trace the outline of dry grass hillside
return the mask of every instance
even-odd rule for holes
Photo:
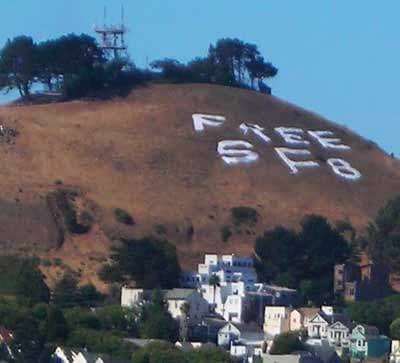
[[[334,221],[347,218],[360,230],[388,199],[400,191],[400,177],[399,162],[389,157],[373,144],[345,129],[330,123],[318,116],[272,97],[248,91],[208,85],[158,85],[138,89],[125,99],[103,102],[77,102],[32,106],[12,106],[0,108],[0,122],[19,131],[14,143],[0,143],[2,170],[0,177],[0,241],[3,253],[18,252],[36,254],[52,263],[42,268],[54,280],[66,267],[77,271],[86,280],[97,282],[96,270],[106,258],[113,239],[122,236],[137,237],[153,233],[176,243],[183,266],[188,267],[199,261],[204,252],[224,252],[251,253],[255,236],[267,228],[280,224],[296,226],[304,214],[315,213],[323,215]],[[313,141],[310,148],[314,160],[320,161],[321,168],[303,170],[297,175],[292,175],[274,151],[274,147],[287,146],[272,129],[279,126],[298,127],[308,130],[333,130],[352,151],[326,152]],[[74,236],[63,232],[64,227],[48,198],[57,189],[76,191],[75,207],[91,215],[94,224],[88,233]],[[223,139],[251,140],[260,156],[260,161],[245,167],[226,166],[217,155],[216,144]],[[335,176],[324,161],[330,157],[342,157],[363,174],[359,182],[349,182]],[[201,135],[193,130],[192,113],[225,115],[227,120],[221,128],[207,128]],[[234,226],[230,209],[239,206],[253,207],[258,213],[258,221],[253,225]],[[253,137],[240,135],[238,128],[242,121],[257,123],[264,127],[273,143],[263,144]],[[114,208],[121,208],[129,212],[135,220],[135,226],[126,226],[115,221]],[[222,242],[221,233],[223,226],[233,234],[226,242]]]

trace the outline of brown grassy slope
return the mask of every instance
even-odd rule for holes
[[[197,261],[205,251],[251,253],[255,235],[277,224],[296,225],[305,214],[314,213],[325,215],[333,221],[346,218],[359,228],[364,227],[366,223],[387,200],[400,190],[399,163],[386,155],[371,143],[317,116],[272,97],[248,91],[208,85],[160,85],[136,90],[127,99],[105,102],[80,102],[35,106],[0,108],[0,120],[18,128],[20,134],[14,146],[0,145],[2,152],[2,165],[0,198],[6,205],[18,202],[25,215],[51,190],[55,188],[54,181],[60,179],[66,185],[79,188],[87,199],[96,202],[98,226],[90,235],[77,238],[67,238],[66,244],[61,251],[50,250],[49,256],[61,256],[75,269],[81,269],[92,275],[95,271],[94,254],[99,261],[106,253],[110,244],[103,231],[108,235],[115,233],[116,227],[112,212],[116,206],[129,211],[137,222],[136,226],[122,231],[126,235],[139,236],[155,232],[153,226],[163,224],[167,229],[166,237],[176,243],[185,267]],[[363,173],[363,179],[357,183],[346,182],[334,176],[328,167],[304,171],[298,176],[290,175],[286,166],[277,158],[272,145],[263,145],[250,136],[262,158],[257,164],[246,167],[226,167],[216,155],[216,143],[222,139],[245,139],[238,131],[238,125],[243,121],[258,123],[265,127],[275,146],[286,146],[272,131],[277,126],[293,126],[308,129],[333,129],[352,148],[352,152],[331,152],[326,154],[314,142],[311,150],[316,158],[342,157]],[[14,228],[0,228],[0,240],[14,241],[16,246],[28,239],[31,244],[41,242],[47,247],[54,246],[54,233],[51,219],[42,206],[21,225],[21,219],[0,214],[0,225],[5,222]],[[245,228],[225,243],[221,241],[220,230],[222,225],[231,225],[230,209],[236,206],[250,206],[255,208],[261,217],[259,223],[247,233]],[[201,135],[194,133],[191,116],[194,112],[221,114],[227,117],[227,123],[220,129],[208,129]],[[194,229],[193,239],[188,241],[187,232],[191,225]],[[36,216],[41,216],[37,223],[32,222]]]

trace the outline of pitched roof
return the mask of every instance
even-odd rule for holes
[[[304,317],[313,318],[316,314],[320,312],[320,309],[318,308],[313,308],[303,307],[295,310],[299,311]]]
[[[11,332],[3,326],[0,326],[0,341],[4,342],[4,343],[8,344],[13,340],[13,336]]]

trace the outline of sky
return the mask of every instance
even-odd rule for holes
[[[376,142],[388,152],[400,156],[400,91],[400,0],[249,0],[243,1],[231,0],[52,0],[0,0],[0,45],[8,39],[21,34],[29,35],[39,41],[73,32],[93,34],[93,24],[103,24],[103,7],[107,6],[107,19],[109,23],[120,22],[120,5],[125,5],[125,22],[130,30],[127,41],[131,58],[139,66],[143,67],[153,60],[166,57],[187,61],[197,56],[206,55],[209,44],[223,37],[235,37],[258,45],[264,57],[280,69],[276,78],[268,82],[272,87],[274,95],[320,114],[333,121],[347,126],[363,136]]]

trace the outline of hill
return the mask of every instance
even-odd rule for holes
[[[270,96],[244,90],[208,85],[154,85],[136,90],[127,98],[100,102],[74,102],[45,105],[0,107],[0,124],[17,129],[18,135],[9,142],[1,138],[2,172],[0,176],[0,243],[3,253],[15,252],[39,255],[44,262],[43,269],[53,280],[68,267],[79,273],[83,279],[98,283],[96,272],[100,264],[106,260],[113,239],[123,236],[139,236],[154,234],[175,243],[184,267],[194,266],[205,252],[222,252],[251,253],[255,236],[264,230],[279,224],[295,226],[305,214],[315,213],[323,215],[333,221],[347,219],[360,231],[385,202],[400,191],[400,176],[399,161],[388,156],[373,143],[363,139],[347,129],[332,123],[314,114]],[[237,156],[240,163],[245,153],[257,161],[228,165],[221,157],[229,157],[229,148],[220,141],[239,140],[251,143],[239,146],[253,149],[241,152]],[[76,211],[77,222],[92,225],[88,233],[72,234],[67,231],[65,212],[69,207],[66,203]],[[295,160],[313,160],[318,166],[300,169],[294,175],[283,160],[285,156]],[[360,173],[342,171],[345,177],[340,177],[329,164],[340,157]],[[135,225],[125,225],[116,221],[114,211],[117,207],[127,211],[135,221]],[[226,120],[198,119],[198,129],[205,123],[203,132],[196,132],[192,114],[222,115]],[[294,135],[288,142],[274,128],[302,128],[304,132],[279,130]],[[280,157],[276,148],[307,149],[311,154],[297,155],[282,149]],[[330,144],[349,146],[334,149],[321,146],[326,138],[340,138]],[[332,131],[334,135],[323,133],[311,135],[306,131]],[[63,193],[69,196],[63,201],[56,197]],[[264,129],[260,135],[260,130],[249,124],[256,124]],[[249,207],[240,209],[232,216],[232,208]]]

